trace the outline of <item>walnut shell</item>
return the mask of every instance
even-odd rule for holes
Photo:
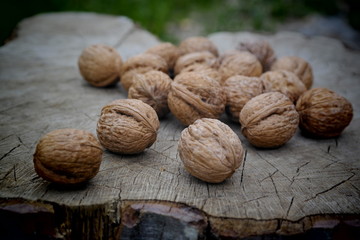
[[[163,58],[167,62],[169,69],[173,69],[176,61],[179,57],[180,56],[180,52],[179,48],[171,43],[167,42],[165,42],[154,46],[148,49],[145,53],[149,53],[153,54],[158,55]]]
[[[222,81],[224,81],[228,78],[235,75],[242,75],[252,77],[257,77],[261,75],[262,73],[262,66],[261,64],[256,57],[256,56],[248,52],[234,52],[234,54],[230,54],[226,56],[228,57],[223,58],[219,68],[219,71],[222,76]]]
[[[212,41],[207,38],[198,36],[194,36],[196,37],[191,37],[187,38],[180,42],[179,46],[180,54],[183,55],[193,52],[198,52],[207,51],[211,52],[214,56],[218,56],[218,50],[217,48]]]
[[[324,88],[314,88],[305,92],[297,101],[296,108],[300,116],[300,129],[305,133],[313,137],[328,138],[339,136],[342,132],[351,122],[353,115],[353,111],[352,104],[347,99],[328,89]]]
[[[214,79],[208,76],[193,72],[185,72],[176,76],[172,83],[168,98],[168,103],[170,110],[176,118],[180,120],[185,125],[189,125],[199,118],[219,118],[225,109],[226,96],[220,84]]]
[[[276,56],[273,49],[267,41],[263,40],[253,40],[255,41],[251,41],[241,42],[237,48],[241,51],[248,51],[256,56],[262,65],[264,71],[265,71],[269,70],[271,66],[276,59]]]
[[[221,76],[218,70],[210,66],[205,64],[206,65],[199,63],[201,64],[199,64],[196,63],[189,66],[188,66],[181,70],[181,73],[186,72],[195,72],[204,75],[206,75],[216,80],[220,83],[221,81]]]
[[[193,176],[207,182],[214,183],[219,183],[232,176],[235,171],[241,164],[244,158],[245,153],[240,140],[230,127],[216,119],[203,118],[197,120],[191,125],[184,129],[181,133],[178,145],[178,152],[186,170]]]
[[[202,51],[204,52],[194,52],[183,55],[177,59],[174,69],[174,71],[175,75],[179,74],[182,70],[192,65],[196,64],[200,64],[207,65],[207,66],[217,68],[218,64],[218,62],[217,57],[216,57],[211,53],[207,51]]]
[[[137,80],[137,75],[139,74],[141,75],[153,70],[151,67],[138,67],[140,68],[135,68],[127,71],[123,73],[121,79],[120,83],[123,88],[127,91],[128,91],[131,86],[132,86],[133,82]]]
[[[226,94],[226,113],[230,116],[233,121],[238,122],[239,120],[239,115],[242,109],[247,102],[254,97],[263,93],[263,85],[261,80],[257,77],[251,77],[236,75],[224,80],[223,87]]]
[[[279,58],[275,61],[271,67],[271,70],[286,70],[295,73],[299,78],[305,85],[307,89],[310,89],[313,83],[313,77],[312,68],[310,64],[302,58],[294,56],[287,56]]]
[[[81,74],[84,79],[93,86],[100,87],[108,86],[115,83],[119,80],[121,67],[122,67],[122,58],[114,48],[101,44],[96,44],[88,47],[83,50],[78,60],[78,66]]]
[[[153,107],[157,114],[159,118],[161,118],[166,115],[169,111],[167,100],[168,95],[172,81],[169,76],[164,73],[160,71],[153,70],[143,74],[139,74],[134,82],[130,88],[129,87],[128,98],[133,99],[137,99],[142,101]]]
[[[100,117],[97,124],[97,134],[101,145],[112,152],[126,154],[132,154],[139,153],[143,151],[154,143],[156,139],[158,129],[160,124],[155,110],[150,106],[140,100],[134,99],[119,99],[121,100],[116,100],[108,104],[102,108]]]
[[[268,93],[264,93],[253,98],[247,102],[240,113],[241,131],[251,144],[257,147],[266,148],[273,148],[281,146],[291,139],[297,129],[299,121],[299,116],[292,101],[288,97],[281,93],[277,92],[270,92]]]
[[[74,129],[59,129],[50,132],[43,136],[37,145],[33,158],[34,167],[37,174],[44,179],[57,184],[64,185],[75,185],[83,183],[91,179],[98,173],[102,158],[102,154],[103,152],[100,144],[94,135],[86,131]]]
[[[300,95],[304,93],[307,90],[303,82],[293,73],[288,71],[282,70],[277,70],[273,71],[269,71],[262,74],[260,78],[263,83],[264,87],[264,92],[270,92],[277,91],[282,93],[288,97],[291,101],[296,102]]]
[[[149,53],[144,53],[133,56],[126,61],[123,64],[121,70],[122,74],[133,69],[142,68],[149,68],[153,70],[156,70],[161,71],[165,73],[168,73],[168,65],[165,59],[157,55]]]

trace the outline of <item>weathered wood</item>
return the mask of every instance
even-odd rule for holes
[[[326,38],[307,39],[296,33],[280,33],[268,36],[249,33],[216,33],[209,36],[222,52],[235,48],[240,40],[259,38],[267,39],[274,48],[278,56],[293,55],[302,57],[312,64],[315,78],[314,86],[328,87],[348,98],[353,104],[355,116],[352,122],[339,138],[323,140],[306,139],[300,132],[283,147],[271,150],[260,150],[249,145],[240,132],[240,126],[232,122],[224,115],[221,119],[237,133],[247,149],[246,159],[238,171],[228,180],[220,184],[207,184],[190,176],[184,169],[177,153],[177,142],[183,127],[171,114],[162,121],[156,143],[142,154],[126,156],[105,152],[99,174],[86,185],[79,189],[60,189],[38,177],[33,169],[32,156],[38,140],[45,133],[55,129],[69,127],[87,130],[95,134],[96,124],[102,106],[116,98],[126,98],[126,92],[119,86],[111,88],[93,88],[82,80],[77,67],[77,60],[83,48],[94,43],[104,43],[115,47],[125,59],[143,51],[159,42],[153,35],[137,27],[128,18],[87,13],[60,13],[39,15],[25,20],[20,24],[17,38],[0,48],[0,78],[1,84],[0,131],[0,220],[5,215],[29,214],[35,209],[45,215],[54,229],[35,233],[48,235],[54,238],[122,238],[129,239],[133,236],[141,239],[144,230],[153,229],[154,238],[172,239],[174,233],[181,235],[181,239],[191,239],[211,237],[243,237],[278,234],[283,235],[300,234],[314,228],[334,228],[344,224],[357,233],[360,226],[360,152],[359,148],[360,124],[360,69],[358,65],[360,53],[348,51],[337,41]],[[32,235],[37,227],[30,228]]]

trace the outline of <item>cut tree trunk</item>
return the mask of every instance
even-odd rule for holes
[[[266,150],[257,149],[250,145],[240,133],[240,125],[232,122],[224,114],[221,119],[237,133],[247,151],[246,160],[231,178],[220,184],[205,183],[189,175],[185,170],[177,153],[177,142],[184,126],[170,114],[162,120],[156,143],[143,153],[132,156],[119,155],[105,151],[99,173],[87,185],[73,189],[61,189],[37,176],[34,170],[32,159],[36,144],[41,136],[52,130],[62,128],[77,128],[96,133],[96,125],[102,106],[113,100],[127,97],[127,93],[118,85],[111,88],[95,88],[86,83],[79,74],[77,60],[82,50],[90,44],[101,43],[115,47],[125,60],[159,43],[158,39],[126,18],[88,13],[54,13],[34,16],[20,23],[17,34],[17,38],[0,48],[1,113],[0,124],[0,239],[205,239],[232,238],[259,239],[295,239],[299,237],[338,239],[344,237],[356,239],[359,235],[360,223],[360,81],[360,53],[347,50],[336,40],[318,37],[309,39],[295,33],[283,32],[273,35],[263,35],[245,32],[231,33],[215,33],[209,36],[222,53],[236,47],[240,40],[264,39],[270,42],[278,56],[292,55],[304,58],[312,64],[314,75],[314,87],[327,87],[344,96],[353,103],[355,117],[339,138],[319,140],[303,137],[299,131],[288,143],[278,149]]]

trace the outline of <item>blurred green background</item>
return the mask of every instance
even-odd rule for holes
[[[17,24],[24,18],[32,16],[39,13],[65,11],[87,11],[118,15],[124,15],[129,17],[141,26],[156,35],[162,40],[177,43],[180,39],[175,33],[179,30],[199,26],[201,27],[201,34],[206,34],[217,31],[232,31],[251,30],[267,32],[274,31],[277,25],[285,21],[293,19],[298,19],[313,13],[319,13],[325,15],[335,15],[340,14],[344,15],[349,22],[354,28],[359,29],[359,4],[360,0],[246,0],[166,0],[46,0],[6,0],[1,3],[0,21],[1,27],[0,45],[11,38]]]

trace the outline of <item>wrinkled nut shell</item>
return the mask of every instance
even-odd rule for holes
[[[100,117],[97,124],[97,134],[101,145],[112,152],[124,154],[132,154],[139,153],[143,151],[154,143],[156,139],[158,129],[160,124],[155,110],[147,104],[137,99],[122,99],[120,100],[115,100],[102,108]]]
[[[178,152],[186,170],[193,176],[207,182],[214,183],[219,183],[232,176],[235,171],[241,164],[244,158],[245,153],[240,140],[230,127],[218,120],[214,119],[203,118],[196,121],[191,125],[183,130],[178,145]]]
[[[324,88],[314,88],[304,93],[297,101],[296,108],[300,116],[300,129],[309,135],[314,137],[329,138],[339,136],[342,132],[350,123],[353,117],[353,109],[351,104],[347,99],[328,89]]]
[[[161,118],[166,115],[169,111],[167,100],[168,95],[172,81],[169,76],[162,72],[153,70],[143,74],[137,75],[136,80],[129,89],[128,98],[141,100],[151,106],[156,112],[159,118]]]
[[[139,74],[144,74],[148,72],[154,70],[150,67],[138,67],[140,68],[135,68],[127,71],[122,75],[120,83],[123,88],[127,91],[129,90],[129,89],[132,85],[134,81],[136,81],[138,73]]]
[[[194,52],[186,54],[178,58],[175,65],[174,70],[175,75],[179,74],[182,70],[192,65],[197,64],[201,64],[216,68],[218,67],[218,62],[217,57],[216,57],[211,53],[207,51],[202,51],[204,52]]]
[[[224,81],[228,78],[235,75],[242,75],[252,77],[257,77],[261,75],[262,73],[262,66],[261,64],[256,57],[256,56],[248,52],[235,52],[234,54],[230,54],[223,58],[219,68],[219,71],[222,76],[222,81]]]
[[[177,75],[172,83],[168,97],[168,102],[169,108],[173,115],[185,125],[190,125],[196,120],[202,118],[219,118],[224,111],[226,100],[226,96],[220,84],[214,79],[208,76],[193,72],[187,72]]]
[[[245,104],[240,114],[241,131],[251,144],[257,147],[266,148],[273,148],[278,147],[286,143],[295,133],[297,129],[299,121],[299,116],[292,101],[283,94],[278,92],[271,92],[269,93],[264,93],[253,98]]]
[[[294,56],[287,56],[279,58],[275,61],[271,67],[271,70],[286,70],[295,73],[304,84],[308,90],[309,89],[310,89],[313,83],[313,77],[312,68],[310,64],[302,58]]]
[[[251,77],[236,75],[225,80],[223,87],[226,94],[226,113],[230,116],[233,121],[238,122],[239,120],[239,115],[242,109],[247,102],[254,97],[259,95],[263,93],[263,85],[261,81],[258,77]]]
[[[206,65],[200,63],[200,64],[195,63],[181,70],[181,73],[186,72],[195,72],[204,75],[208,76],[216,80],[220,83],[221,81],[221,76],[218,70],[210,66]]]
[[[263,40],[255,40],[253,41],[241,42],[238,47],[237,49],[241,51],[248,51],[256,56],[262,65],[265,71],[269,70],[271,66],[276,59],[276,57],[273,49],[267,41]]]
[[[74,129],[59,129],[48,133],[42,137],[37,145],[33,158],[34,167],[37,174],[44,179],[57,184],[64,185],[75,185],[83,183],[94,177],[98,172],[102,159],[102,150],[101,146],[93,134],[86,131]]]
[[[158,55],[153,54],[149,53],[143,53],[137,55],[130,58],[126,61],[124,63],[121,70],[122,74],[124,74],[128,71],[139,68],[148,68],[154,70],[163,71],[161,72],[167,73],[168,71],[168,65],[164,58],[163,58]]]
[[[271,92],[276,91],[280,92],[289,97],[291,101],[296,102],[300,95],[304,93],[307,90],[303,82],[293,73],[288,71],[282,70],[276,70],[274,71],[269,71],[262,74],[260,78],[264,86],[264,92]]]
[[[218,50],[216,46],[208,38],[202,37],[196,36],[198,37],[191,37],[187,38],[180,43],[179,46],[180,54],[183,55],[193,52],[198,52],[207,51],[211,52],[214,56],[218,56]]]
[[[78,60],[78,66],[81,74],[84,79],[93,86],[100,87],[108,86],[117,82],[119,78],[122,65],[122,58],[115,49],[109,46],[104,45],[100,44],[96,44],[88,47],[84,49],[80,56]]]
[[[150,48],[145,52],[153,54],[158,55],[163,58],[167,62],[169,69],[173,69],[176,61],[179,57],[180,55],[180,51],[177,46],[167,42],[163,43],[161,43]]]

